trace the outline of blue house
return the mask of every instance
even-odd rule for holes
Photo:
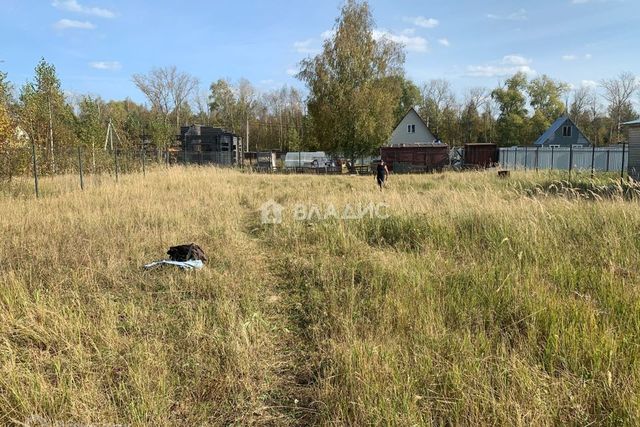
[[[540,136],[534,144],[535,146],[544,147],[582,147],[591,146],[590,142],[582,132],[568,116],[564,115],[556,120],[546,132]]]

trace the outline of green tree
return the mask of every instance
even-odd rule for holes
[[[484,122],[480,112],[487,102],[488,95],[486,90],[483,88],[471,88],[467,92],[460,119],[464,137],[464,141],[469,143],[484,142],[484,130],[483,128]]]
[[[289,127],[287,133],[287,147],[288,151],[302,151],[302,141],[298,132],[295,127]]]
[[[5,148],[11,139],[11,135],[13,134],[13,121],[10,113],[11,95],[11,85],[7,79],[7,73],[0,71],[0,145],[4,144]]]
[[[448,115],[451,120],[451,111],[455,103],[455,98],[449,81],[445,79],[432,79],[423,86],[421,95],[422,99],[419,109],[420,115],[427,123],[431,131],[447,142],[452,135],[444,129],[447,125],[447,121],[444,116],[445,110],[449,110]]]
[[[0,71],[0,105],[3,105],[8,108],[13,102],[13,97],[12,93],[14,88],[8,80],[8,74],[4,72]]]
[[[525,73],[520,72],[507,79],[503,86],[494,90],[491,95],[498,105],[500,113],[497,123],[497,136],[501,145],[517,145],[522,143],[526,137],[527,119],[526,98],[525,91],[527,88],[527,77]]]
[[[74,140],[73,123],[74,118],[72,109],[66,101],[54,65],[47,63],[43,57],[35,69],[35,77],[34,82],[27,82],[22,88],[20,96],[20,116],[23,123],[34,143],[46,148],[48,166],[51,172],[56,173],[56,147],[61,147],[72,144]]]
[[[91,148],[91,153],[92,165],[95,171],[96,163],[96,147],[99,147],[104,138],[106,131],[106,126],[104,123],[103,114],[105,107],[104,102],[100,99],[87,95],[80,98],[77,108],[78,112],[77,117],[77,129],[76,133],[81,144]]]
[[[534,79],[527,85],[527,89],[530,101],[530,105],[534,111],[531,122],[529,139],[534,140],[548,129],[550,125],[564,113],[566,109],[561,97],[569,90],[569,85],[555,80],[546,75]]]
[[[402,94],[402,89],[398,82],[398,77],[403,75],[404,53],[401,45],[386,39],[376,40],[373,35],[374,23],[368,3],[355,0],[347,0],[343,7],[334,27],[335,35],[324,42],[322,54],[303,60],[298,76],[309,88],[308,111],[313,120],[316,137],[324,150],[333,153],[341,153],[351,158],[372,153],[377,148],[387,142],[396,120],[395,112]]]
[[[233,129],[239,124],[235,116],[237,101],[232,85],[227,79],[220,79],[210,85],[209,103],[209,107],[213,122],[226,128]]]
[[[421,101],[421,95],[419,87],[412,81],[402,76],[398,76],[397,79],[402,91],[395,113],[396,122],[400,121],[411,107],[412,108],[418,106]]]

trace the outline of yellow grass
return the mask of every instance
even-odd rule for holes
[[[78,191],[76,176],[43,179],[43,199],[34,200],[27,180],[4,186],[0,211],[0,424],[19,424],[32,419],[63,423],[102,423],[140,425],[479,425],[640,424],[640,301],[638,265],[640,211],[620,186],[599,187],[585,179],[573,187],[550,184],[557,176],[520,173],[502,182],[493,173],[393,176],[385,192],[377,192],[373,177],[271,176],[208,168],[159,168],[142,175],[123,175],[117,185],[109,176],[87,178],[87,191]],[[142,264],[162,257],[170,244],[198,242],[211,258],[205,269],[194,273],[167,269],[142,271]],[[386,203],[389,218],[294,220],[295,205],[344,208]],[[285,207],[283,224],[261,225],[258,208],[270,199]]]

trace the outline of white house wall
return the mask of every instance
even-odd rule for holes
[[[408,145],[415,144],[430,144],[434,142],[436,138],[429,130],[423,121],[414,110],[411,110],[402,120],[393,132],[391,136],[389,144],[392,145],[399,145],[404,144]],[[411,133],[407,130],[409,125],[415,125],[415,133]]]

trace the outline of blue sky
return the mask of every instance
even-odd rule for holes
[[[286,84],[302,87],[292,75],[301,59],[316,53],[339,12],[341,1],[248,0],[146,0],[0,0],[0,62],[0,69],[9,73],[10,80],[19,85],[31,77],[37,61],[42,57],[55,64],[64,87],[68,92],[97,94],[106,99],[122,99],[128,96],[137,101],[145,100],[131,82],[131,74],[146,72],[154,66],[175,65],[199,78],[204,88],[222,76],[234,80],[244,77],[264,91]],[[640,38],[640,0],[420,0],[370,0],[379,34],[405,43],[407,52],[406,74],[420,85],[431,78],[449,78],[458,94],[473,86],[495,87],[505,76],[519,70],[535,75],[546,74],[574,85],[593,85],[601,79],[613,77],[623,71],[640,72],[639,42]]]

